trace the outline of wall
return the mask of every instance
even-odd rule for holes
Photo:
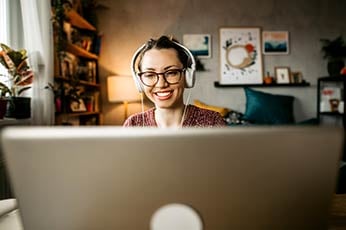
[[[106,89],[106,76],[110,74],[121,74],[130,75],[130,60],[135,50],[149,38],[159,36],[163,34],[172,34],[181,42],[183,34],[192,33],[207,33],[212,35],[212,58],[202,60],[208,71],[197,73],[197,86],[191,90],[191,100],[199,99],[206,103],[227,107],[241,112],[245,111],[245,96],[242,88],[215,88],[213,83],[219,79],[219,28],[237,26],[259,26],[264,30],[285,30],[290,32],[290,54],[283,56],[263,56],[264,70],[273,73],[274,66],[288,66],[294,71],[301,71],[305,79],[312,84],[309,88],[257,88],[260,90],[276,94],[287,94],[295,96],[295,119],[299,121],[316,116],[316,86],[318,77],[327,75],[326,66],[326,61],[322,59],[320,38],[334,38],[340,34],[346,35],[346,12],[346,0],[292,0],[288,1],[280,0],[213,0],[159,0],[126,0],[108,1],[104,0],[103,3],[109,7],[98,9],[98,26],[100,31],[104,33],[99,61],[102,87]],[[104,123],[108,125],[120,125],[123,121],[123,109],[121,105],[108,103],[105,92],[103,98]],[[140,104],[132,104],[129,108],[129,113],[140,111]]]

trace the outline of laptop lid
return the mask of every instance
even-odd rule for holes
[[[80,127],[8,127],[2,133],[1,144],[10,177],[20,209],[25,230],[56,229],[120,229],[124,230],[149,229],[152,215],[161,207],[171,203],[186,204],[198,212],[202,220],[204,230],[245,229],[326,229],[328,210],[335,187],[338,165],[342,147],[342,130],[323,127],[297,127],[252,127],[199,129],[189,128],[176,130],[151,128]]]

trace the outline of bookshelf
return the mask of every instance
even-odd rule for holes
[[[99,81],[98,68],[98,52],[99,38],[96,27],[83,18],[83,16],[71,5],[63,3],[63,19],[58,26],[54,25],[55,46],[61,49],[55,52],[54,88],[55,98],[55,125],[71,125],[75,126],[86,125],[102,125],[101,99],[101,89]],[[52,12],[55,12],[54,7],[57,7],[52,5]]]

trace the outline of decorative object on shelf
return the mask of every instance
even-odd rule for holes
[[[260,28],[256,27],[243,28],[241,27],[234,27],[230,28],[221,28],[220,31],[220,71],[221,75],[220,84],[263,84],[263,73],[262,64]]]
[[[273,83],[273,78],[268,71],[266,75],[264,78],[264,84],[273,84],[274,82]]]
[[[262,32],[263,50],[263,54],[268,55],[285,55],[289,54],[289,32],[287,31],[264,31]]]
[[[31,116],[31,98],[29,97],[9,97],[8,100],[6,112],[5,117],[19,119],[23,119],[30,118]]]
[[[331,99],[329,100],[331,111],[332,112],[338,112],[339,102],[340,102],[339,99]]]
[[[131,76],[118,76],[114,75],[116,76],[110,76],[107,78],[108,100],[110,102],[114,102],[123,103],[124,107],[124,121],[128,116],[128,103],[130,102],[134,102],[139,101],[139,94],[134,82]]]
[[[71,101],[70,106],[71,111],[74,112],[83,112],[87,111],[87,109],[83,100],[84,99],[80,99],[77,101]]]
[[[31,88],[31,83],[32,85],[34,75],[27,61],[27,53],[25,49],[18,50],[14,50],[8,46],[4,44],[0,44],[2,50],[0,53],[0,63],[8,70],[8,75],[3,75],[7,81],[3,82],[0,82],[0,97],[4,97],[8,100],[6,112],[5,117],[15,118],[19,119],[31,117],[31,97],[21,97],[22,93],[27,90]]]
[[[346,45],[342,36],[339,36],[333,40],[327,39],[320,39],[322,46],[321,50],[323,53],[323,58],[327,59],[328,60],[327,69],[330,76],[335,76],[340,75],[341,71],[345,65],[344,61],[346,57]]]
[[[340,72],[341,75],[346,75],[346,67],[343,67]]]
[[[211,35],[209,34],[184,34],[183,37],[183,43],[191,52],[194,56],[201,58],[210,58],[211,56]]]
[[[290,83],[290,68],[288,67],[275,67],[275,79],[277,84],[283,84],[281,83],[285,84]]]
[[[291,83],[302,83],[304,81],[302,73],[303,72],[297,71],[293,72],[291,72]]]

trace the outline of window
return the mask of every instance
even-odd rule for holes
[[[3,43],[8,44],[9,31],[8,30],[8,13],[7,15],[8,9],[8,0],[0,0],[0,43]],[[0,66],[0,82],[4,82],[4,78],[5,79],[2,75],[7,73],[6,69],[1,65]]]

